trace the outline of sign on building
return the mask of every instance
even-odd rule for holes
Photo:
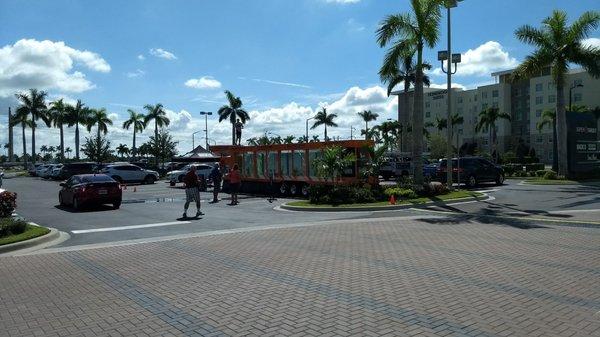
[[[588,172],[596,168],[600,168],[600,142],[598,139],[598,132],[596,122],[592,115],[580,113],[567,113],[568,135],[568,147],[569,169],[570,173],[577,173]]]

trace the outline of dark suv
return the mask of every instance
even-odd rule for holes
[[[65,164],[61,170],[59,175],[60,179],[64,180],[68,179],[74,175],[85,174],[90,174],[95,173],[95,169],[96,165],[95,163],[87,162],[81,162],[77,163],[73,163]]]
[[[459,162],[455,157],[452,162],[453,181],[458,183],[459,173],[460,175],[460,182],[465,184],[469,187],[473,187],[484,182],[493,182],[499,185],[503,184],[505,177],[502,167],[493,163],[485,158],[477,157],[461,157]],[[442,159],[438,168],[437,174],[440,181],[445,183],[447,179],[447,159]]]

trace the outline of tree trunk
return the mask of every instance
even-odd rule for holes
[[[61,158],[61,162],[64,163],[65,156],[64,151],[64,128],[62,122],[60,125],[60,144]]]
[[[423,186],[423,163],[422,159],[423,143],[423,122],[424,118],[423,109],[423,72],[422,68],[423,48],[422,44],[417,45],[417,65],[414,95],[413,118],[413,149],[412,153],[413,171],[414,182],[416,189],[420,190]]]
[[[27,169],[27,161],[26,142],[26,127],[24,123],[22,123],[22,140],[23,154],[24,168]]]
[[[553,136],[553,147],[552,145],[553,157],[552,170],[556,172],[558,171],[558,156],[557,137],[556,120],[552,122]]]
[[[232,123],[232,145],[236,145],[236,138],[235,129],[235,125],[236,124]]]
[[[491,156],[494,163],[497,163],[497,159],[496,140],[496,131],[495,124],[493,124],[490,126],[491,130],[491,141],[490,145],[491,149]]]
[[[365,121],[365,140],[368,140],[369,138],[368,126],[368,122]]]
[[[158,125],[156,117],[155,120],[155,154],[154,152],[155,158],[155,165],[158,167],[158,130]]]
[[[404,105],[406,110],[405,112],[407,117],[406,120],[408,124],[405,126],[408,128],[410,124],[411,119],[409,103],[409,99],[410,81],[405,80],[404,83]],[[398,113],[398,121],[400,121],[400,110]],[[402,151],[402,149],[399,150]]]
[[[567,143],[567,124],[565,107],[564,88],[564,82],[561,76],[557,81],[557,94],[556,113],[557,135],[556,144],[557,142],[558,162],[558,174],[562,176],[569,176],[567,152],[568,150]]]
[[[79,142],[79,121],[76,122],[75,137],[75,144],[76,160],[78,160],[80,159]]]
[[[133,141],[133,145],[132,160],[135,161],[135,157],[137,153],[136,148],[136,135],[135,124],[134,126]]]
[[[327,126],[325,123],[324,128],[324,140],[326,143],[328,139],[327,136]]]
[[[32,163],[35,164],[36,162],[35,144],[35,125],[34,123],[32,126]],[[35,121],[33,122],[35,123]]]
[[[101,132],[100,128],[100,124],[98,122],[97,137],[97,143],[100,144]]]

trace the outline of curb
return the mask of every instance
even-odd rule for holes
[[[377,206],[355,207],[314,207],[292,206],[285,203],[279,206],[282,209],[292,211],[323,212],[346,212],[369,211],[376,211],[399,210],[408,209],[423,206],[432,206],[447,205],[457,201],[463,202],[476,201],[482,201],[488,199],[487,194],[480,197],[473,197],[450,199],[443,201],[435,201],[413,204],[395,205]]]
[[[7,255],[13,255],[8,253],[12,253],[12,252],[37,249],[40,249],[50,245],[47,243],[50,243],[61,238],[61,232],[56,229],[52,228],[48,228],[50,232],[42,236],[27,240],[9,244],[0,246],[0,256]],[[34,223],[30,223],[31,225],[38,226],[38,225]]]

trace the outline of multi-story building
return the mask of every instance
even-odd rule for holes
[[[457,113],[464,118],[463,124],[454,126],[454,146],[474,142],[481,151],[490,150],[490,132],[476,132],[475,128],[478,122],[479,113],[489,107],[495,107],[511,116],[511,120],[499,120],[496,125],[497,149],[501,153],[514,149],[521,142],[535,149],[536,154],[544,163],[551,163],[553,158],[553,135],[551,127],[546,127],[540,131],[536,128],[544,110],[556,110],[556,88],[548,69],[541,76],[513,83],[510,78],[513,70],[492,73],[495,83],[467,90],[452,88],[453,113]],[[582,69],[570,71],[566,79],[565,92],[565,103],[569,104],[570,87],[576,86],[572,91],[572,104],[592,108],[600,106],[600,79],[595,79]],[[435,122],[437,118],[446,118],[447,110],[447,90],[443,89],[424,88],[424,122]],[[404,125],[410,125],[411,116],[405,111],[412,111],[413,99],[413,90],[408,92],[408,102],[410,109],[406,109],[405,92],[399,91],[391,93],[398,96],[398,120]],[[405,151],[409,149],[409,137],[405,133],[404,137]],[[435,127],[429,127],[429,133],[439,132]]]

